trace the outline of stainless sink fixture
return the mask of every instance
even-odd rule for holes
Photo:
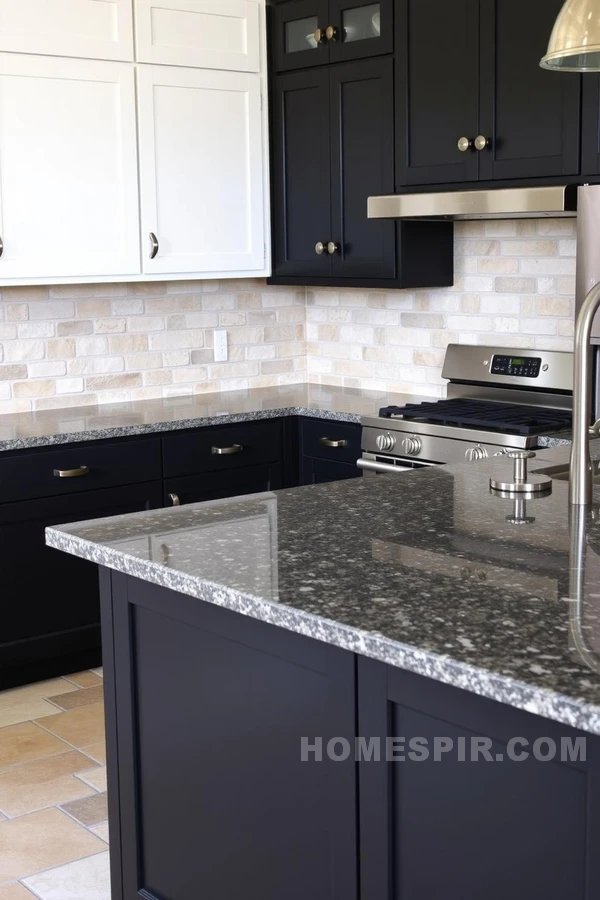
[[[532,471],[534,474],[547,476],[556,481],[570,482],[570,466],[562,464],[544,468],[538,468]],[[594,460],[591,465],[591,476],[594,484],[600,484],[600,460]]]
[[[504,455],[513,450],[528,451],[539,447],[539,436],[571,431],[573,357],[571,353],[539,350],[526,351],[507,348],[450,344],[447,349],[442,375],[449,381],[446,400],[408,404],[403,407],[389,407],[381,410],[379,416],[362,419],[362,456],[356,464],[368,474],[401,473],[428,466],[477,460]]]

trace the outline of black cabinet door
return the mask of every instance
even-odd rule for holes
[[[458,140],[464,136],[471,141],[478,135],[478,98],[479,0],[398,0],[396,8],[396,55],[397,65],[396,88],[397,118],[396,132],[397,186],[467,182],[477,180],[478,155],[474,148],[461,152],[458,148]]]
[[[292,0],[271,10],[271,35],[270,42],[272,54],[272,66],[275,71],[284,71],[309,67],[329,62],[329,44],[325,35],[329,22],[328,0]],[[315,34],[319,28],[322,35]]]
[[[358,661],[358,735],[381,740],[381,760],[360,761],[360,798],[361,896],[373,900],[434,900],[484,897],[488,900],[566,900],[590,900],[600,895],[600,857],[585,850],[600,841],[600,745],[597,738],[491,700],[359,656]],[[583,738],[588,759],[561,758],[562,739]],[[559,755],[549,762],[536,759],[533,750],[539,738],[542,755],[549,752],[545,738],[553,741]],[[386,762],[385,738],[398,738],[404,742],[395,746],[395,761]],[[513,762],[510,753],[529,752],[528,758]],[[508,748],[512,738],[528,742]]]
[[[244,897],[265,900],[357,900],[357,876],[355,763],[351,753],[344,761],[332,761],[325,751],[329,741],[336,738],[335,753],[340,753],[340,739],[351,743],[355,732],[354,655],[326,644],[142,581],[105,571],[103,582],[103,639],[106,649],[107,739],[113,896],[128,900],[143,897],[167,900],[232,900]],[[323,743],[323,760],[302,761],[302,738]]]
[[[555,20],[563,0],[481,0],[481,51],[480,134],[489,140],[489,146],[479,153],[479,177],[483,180],[573,176],[579,173],[580,115],[581,75],[549,72],[538,67],[544,53]]]
[[[582,127],[582,174],[587,175],[595,175],[600,174],[600,77],[593,74],[587,74],[583,76]]]
[[[280,464],[257,466],[220,473],[208,473],[167,479],[164,483],[165,505],[180,505],[253,493],[259,493],[279,489],[282,485],[282,468]]]
[[[275,77],[273,81],[273,116],[272,145],[273,169],[273,225],[274,275],[279,275],[327,277],[331,274],[331,257],[324,247],[332,240],[330,208],[331,187],[330,176],[329,93],[329,73],[327,68],[291,73]],[[318,254],[316,245],[320,242],[323,246]]]
[[[302,485],[318,484],[347,479],[354,478],[362,476],[362,472],[355,464],[339,462],[323,459],[304,457],[302,463]]]
[[[392,220],[367,219],[367,197],[394,193],[394,148],[393,59],[387,58],[361,61],[330,67],[331,163],[331,181],[332,239],[337,246],[332,258],[332,275],[339,278],[395,279],[396,275],[396,223]]]
[[[44,533],[47,526],[130,513],[160,507],[162,500],[161,482],[154,482],[31,501],[0,505],[0,566],[2,570],[2,626],[0,638],[0,687],[57,673],[64,659],[63,672],[70,671],[68,658],[84,651],[95,651],[99,655],[99,604],[97,565],[46,546]]]
[[[382,54],[392,53],[394,48],[393,17],[393,0],[380,0],[374,3],[367,0],[329,0],[329,25],[333,32],[329,43],[330,61],[334,62],[371,57]]]

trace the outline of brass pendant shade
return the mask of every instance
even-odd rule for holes
[[[600,72],[600,0],[566,0],[556,20],[550,39],[547,53],[540,62],[541,67],[549,70],[571,72]]]

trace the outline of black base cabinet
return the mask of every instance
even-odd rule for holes
[[[600,892],[600,740],[541,718],[179,594],[102,569],[102,622],[105,659],[109,809],[113,900],[198,900],[237,900],[244,895],[269,900],[447,900],[597,900]],[[528,741],[586,737],[585,761],[496,761],[515,737]],[[419,761],[385,762],[385,738],[425,739],[430,756]],[[381,759],[355,761],[354,737],[382,739]],[[494,761],[470,761],[470,738],[487,737]],[[301,759],[302,738],[322,740],[323,760]],[[455,749],[434,760],[435,740],[453,739]],[[467,760],[459,761],[459,739],[467,741]],[[331,749],[341,760],[329,758],[326,745],[336,737]]]

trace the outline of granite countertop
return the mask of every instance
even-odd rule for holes
[[[165,432],[196,427],[225,424],[295,415],[358,423],[364,415],[377,415],[381,406],[427,401],[431,398],[405,394],[396,394],[323,385],[303,384],[170,398],[159,400],[132,401],[124,403],[0,415],[0,452],[61,444]]]
[[[46,531],[49,545],[131,575],[417,673],[600,735],[600,525],[587,515],[570,525],[566,483],[555,481],[552,493],[526,504],[530,525],[509,524],[514,503],[489,493],[489,477],[508,474],[508,460],[498,459],[465,465],[430,468],[396,476],[357,479],[57,527]],[[532,469],[567,462],[566,449],[541,450]],[[592,445],[600,458],[599,440]]]

